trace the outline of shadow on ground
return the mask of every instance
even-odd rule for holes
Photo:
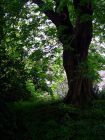
[[[70,105],[65,104],[60,101],[50,102],[41,102],[38,104],[36,104],[32,102],[21,102],[13,104],[6,105],[2,103],[0,109],[0,139],[3,140],[104,140],[105,138],[105,100],[100,100],[93,103],[93,106],[85,108],[85,109],[76,108]]]

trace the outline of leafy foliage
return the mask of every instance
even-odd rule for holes
[[[63,65],[61,63],[61,59],[58,54],[61,53],[61,49],[57,47],[56,31],[54,25],[48,20],[46,20],[46,16],[39,12],[38,11],[38,7],[35,5],[31,5],[31,3],[27,3],[23,6],[21,2],[15,1],[10,2],[12,3],[2,3],[4,10],[5,8],[4,13],[5,25],[3,26],[3,30],[5,34],[2,45],[1,52],[1,62],[1,82],[1,94],[2,96],[8,98],[5,100],[16,100],[24,98],[27,98],[27,90],[26,83],[31,80],[33,83],[35,87],[35,91],[42,91],[50,93],[52,93],[52,89],[51,84],[56,78],[60,77],[59,69],[59,65]],[[20,9],[21,7],[21,11],[20,13]]]
[[[0,69],[0,80],[1,94],[11,94],[11,98],[17,94],[15,98],[19,97],[22,91],[22,96],[26,96],[25,92],[27,92],[27,88],[26,86],[28,82],[32,81],[35,89],[34,92],[42,92],[40,91],[51,93],[55,92],[57,87],[65,78],[64,78],[62,62],[62,52],[61,45],[57,38],[57,32],[55,27],[50,20],[48,20],[46,16],[39,11],[44,11],[44,9],[51,9],[51,8],[55,9],[55,2],[51,0],[52,1],[46,1],[47,4],[48,2],[48,6],[41,9],[33,3],[29,2],[25,3],[25,1],[21,1],[13,0],[11,2],[1,0],[1,10],[0,15],[2,20],[0,20],[0,28],[1,32],[0,36],[2,37],[0,40],[1,41],[0,56],[1,65]],[[87,76],[94,80],[95,83],[100,80],[100,75],[99,77],[98,71],[104,69],[104,56],[100,55],[105,51],[102,47],[99,49],[100,44],[97,44],[96,37],[100,35],[98,43],[104,41],[103,34],[104,36],[104,8],[101,7],[104,3],[103,1],[99,2],[96,0],[94,0],[93,3],[95,11],[93,16],[94,34],[94,40],[95,40],[90,49],[88,62],[90,68]],[[71,21],[75,26],[75,20],[76,14],[73,8],[73,1],[67,1],[69,13],[70,19],[71,17]],[[65,2],[61,1],[57,9],[58,13],[62,11],[63,7],[65,6]],[[101,12],[97,12],[98,9]],[[100,15],[102,15],[101,17],[100,19]]]

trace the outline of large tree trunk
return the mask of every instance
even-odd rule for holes
[[[89,79],[88,72],[88,68],[87,61],[89,45],[90,45],[92,37],[92,22],[88,21],[84,23],[81,23],[81,25],[77,26],[76,32],[72,34],[74,35],[73,36],[69,42],[68,40],[68,44],[63,41],[62,42],[64,46],[63,51],[63,62],[64,68],[66,72],[68,83],[68,85],[69,89],[66,98],[65,96],[65,101],[76,105],[82,105],[86,103],[91,101],[93,97],[93,92],[92,79]],[[66,46],[68,47],[65,47]]]
[[[76,22],[74,26],[72,26],[72,24],[70,20],[69,21],[69,16],[68,12],[67,7],[64,7],[63,14],[61,14],[61,20],[59,28],[57,28],[58,32],[58,36],[63,45],[63,65],[67,76],[68,84],[69,89],[66,98],[65,96],[65,101],[73,104],[78,105],[86,104],[86,102],[90,102],[93,97],[93,94],[92,79],[89,79],[88,74],[88,67],[87,62],[89,46],[91,42],[93,30],[92,29],[92,17],[93,11],[92,7],[91,0],[87,0],[83,2],[80,0],[73,0],[73,4],[74,6],[75,12],[78,12],[76,16]],[[61,30],[62,26],[64,28]],[[60,30],[60,34],[59,32]]]
[[[93,86],[92,79],[89,79],[88,72],[88,67],[86,63],[86,60],[82,60],[82,62],[79,58],[78,59],[76,55],[73,55],[73,56],[64,50],[63,60],[63,64],[66,72],[68,83],[68,87],[69,89],[67,95],[64,100],[66,101],[64,102],[71,103],[77,105],[83,105],[91,101],[93,97]],[[68,60],[64,58],[66,58],[67,58],[68,55]],[[66,54],[66,57],[65,56]]]
[[[68,84],[69,89],[66,97],[65,98],[65,102],[71,103],[77,105],[83,105],[89,102],[93,99],[93,83],[91,78],[90,80],[88,73],[89,67],[87,62],[89,46],[91,42],[92,36],[92,21],[87,21],[78,23],[75,30],[72,31],[72,34],[66,31],[72,30],[70,29],[65,29],[65,33],[63,32],[62,36],[59,37],[59,38],[63,45],[63,65],[67,76]]]

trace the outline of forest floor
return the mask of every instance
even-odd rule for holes
[[[92,106],[89,106],[83,109],[84,108],[78,108],[74,107],[71,105],[67,105],[63,103],[60,101],[55,101],[51,102],[51,101],[37,103],[33,102],[20,102],[12,104],[10,104],[7,106],[1,107],[0,118],[0,140],[105,140],[105,100],[98,100],[94,102]]]

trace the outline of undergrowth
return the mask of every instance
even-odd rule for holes
[[[3,140],[104,140],[105,138],[105,100],[98,100],[94,102],[92,106],[89,106],[83,109],[74,107],[75,106],[63,104],[65,103],[59,100],[52,100],[42,101],[41,100],[36,102],[35,101],[31,101],[27,102],[23,101],[9,104],[8,105],[2,104],[1,108],[0,117],[0,139]]]

